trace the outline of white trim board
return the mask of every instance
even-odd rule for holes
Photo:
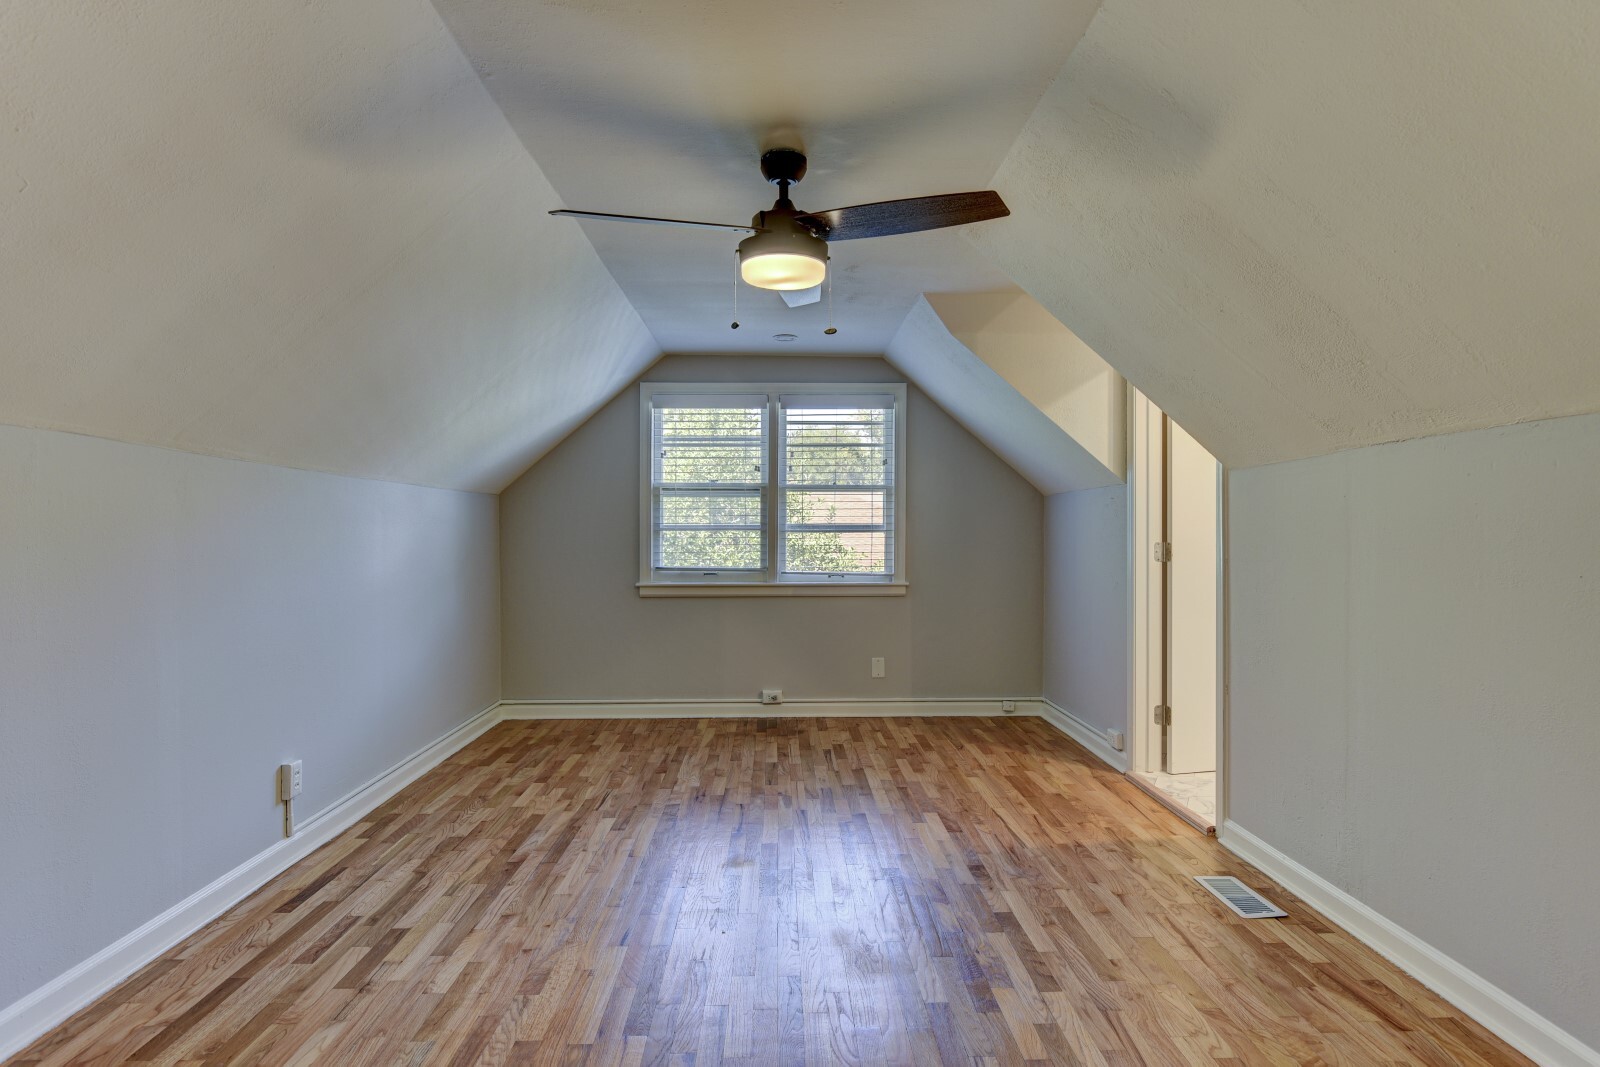
[[[980,699],[850,699],[788,700],[779,704],[765,704],[752,700],[593,701],[507,700],[500,704],[503,720],[670,718],[791,718],[824,717],[949,716],[1037,716],[1041,714],[1039,697]],[[1015,700],[1016,712],[1002,712],[1001,700]]]
[[[501,720],[497,702],[300,824],[294,836],[275,843],[23,998],[0,1010],[0,1061],[15,1054],[123,981],[348,828]]]
[[[1600,1053],[1490,982],[1425,942],[1232,821],[1220,824],[1218,839],[1225,848],[1262,871],[1329,919],[1533,1060],[1548,1067],[1600,1067]]]
[[[1046,699],[1041,699],[1038,703],[1040,707],[1038,715],[1086,749],[1104,763],[1120,773],[1126,774],[1130,768],[1127,753],[1113,748],[1103,731],[1091,725],[1073,713]]]
[[[764,596],[789,597],[863,597],[906,596],[910,586],[904,582],[828,584],[818,583],[786,583],[776,582],[738,583],[640,582],[635,584],[640,597],[760,597]]]

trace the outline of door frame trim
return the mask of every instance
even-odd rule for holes
[[[1129,700],[1127,732],[1128,771],[1136,772],[1159,768],[1159,748],[1151,765],[1151,746],[1160,742],[1154,738],[1153,709],[1159,703],[1163,652],[1160,637],[1164,596],[1158,582],[1151,548],[1160,536],[1151,523],[1164,488],[1162,483],[1163,459],[1150,441],[1152,414],[1159,418],[1160,410],[1137,389],[1128,388],[1130,439],[1128,453],[1129,664]]]
[[[1160,409],[1131,384],[1127,390],[1128,462],[1127,470],[1128,582],[1129,593],[1128,652],[1129,701],[1126,740],[1128,774],[1151,769],[1150,756],[1153,729],[1152,710],[1159,701],[1160,661],[1152,659],[1152,626],[1160,628],[1160,610],[1165,598],[1151,588],[1155,569],[1151,546],[1160,538],[1151,528],[1152,502],[1167,491],[1163,480],[1157,478],[1163,457],[1152,454],[1149,439],[1151,413],[1161,414]],[[1220,827],[1229,815],[1229,675],[1228,516],[1229,468],[1219,460],[1217,515],[1216,606],[1217,616],[1216,813],[1213,822]],[[1159,768],[1159,750],[1153,767]]]

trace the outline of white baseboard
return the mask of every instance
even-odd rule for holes
[[[38,989],[0,1011],[0,1061],[14,1054],[121,982],[347,828],[500,721],[498,703],[482,711],[437,740],[303,822],[293,837],[281,840]]]
[[[501,702],[503,719],[750,718],[928,716],[998,716],[1003,714],[1038,715],[1040,702],[1037,698],[1014,698],[1018,709],[1013,714],[1001,711],[1001,697],[990,700],[930,699],[877,699],[791,700],[768,706],[755,701],[725,700],[675,700],[650,702],[510,700]]]
[[[1103,732],[1072,713],[1045,699],[1038,702],[1040,706],[1040,715],[1059,730],[1087,749],[1100,760],[1120,773],[1126,773],[1129,767],[1127,754],[1112,747]]]
[[[1328,918],[1539,1064],[1549,1067],[1600,1067],[1600,1053],[1468,968],[1423,941],[1230,820],[1220,828],[1219,841],[1233,853],[1260,869]]]

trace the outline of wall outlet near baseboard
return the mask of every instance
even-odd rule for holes
[[[886,677],[885,657],[872,657],[870,661],[870,677],[877,679]]]
[[[1013,699],[1003,699],[1000,703],[1000,708],[1003,714],[1008,714],[1016,713],[1017,708],[1017,701]]]
[[[782,689],[761,689],[760,700],[763,705],[777,705],[783,702]]]
[[[1124,749],[1124,734],[1122,731],[1110,730],[1106,730],[1106,736],[1108,741],[1114,750],[1121,751]]]
[[[297,760],[280,765],[278,773],[279,801],[289,801],[301,794],[303,785],[302,762]]]

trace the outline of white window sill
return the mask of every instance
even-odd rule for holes
[[[903,596],[908,593],[908,584],[903,582],[833,583],[805,583],[795,582],[773,583],[745,583],[639,582],[637,586],[640,597],[808,597],[830,596],[863,597]]]

